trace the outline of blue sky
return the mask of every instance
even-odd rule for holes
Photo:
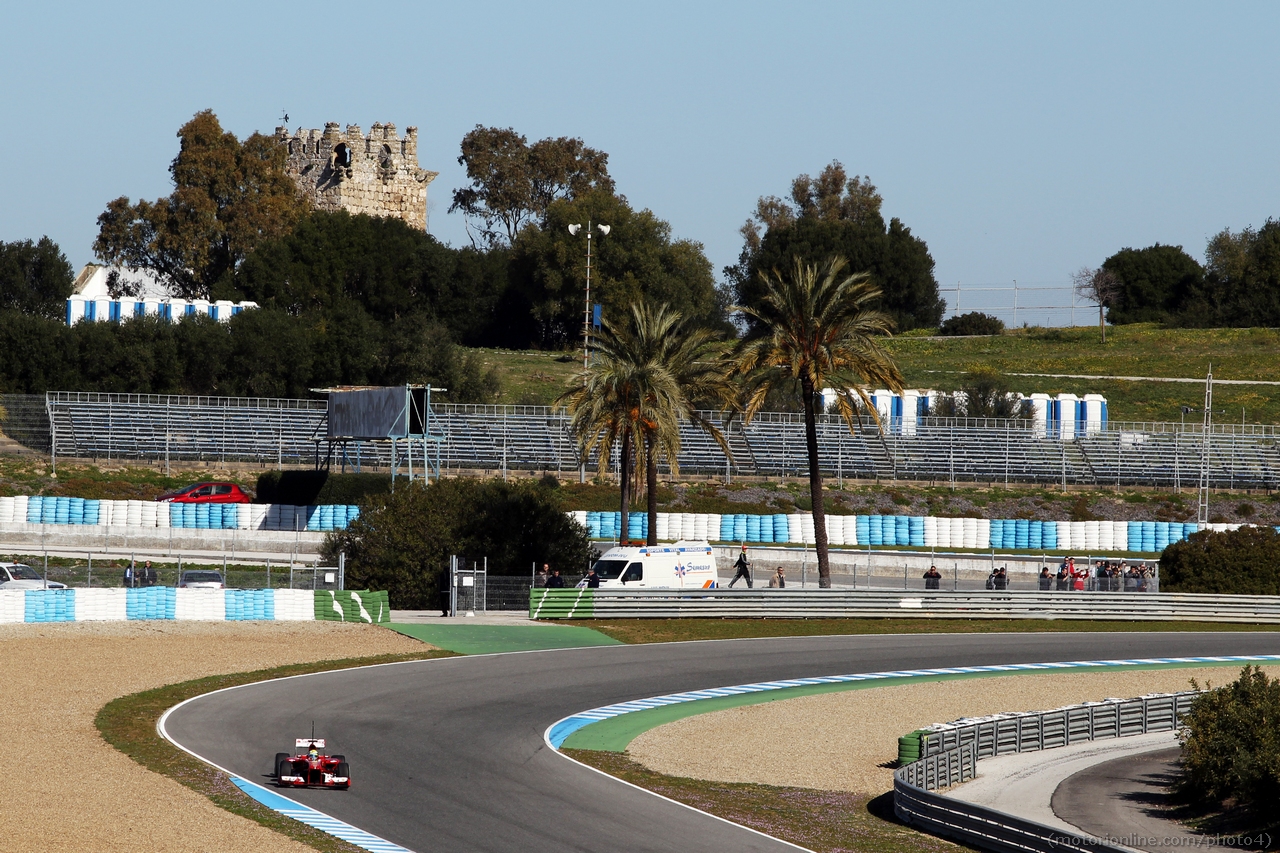
[[[455,246],[467,240],[460,215],[447,213],[451,191],[462,183],[458,141],[475,124],[511,126],[530,137],[574,135],[607,152],[620,193],[670,222],[676,236],[702,241],[716,271],[737,259],[740,226],[761,194],[785,194],[793,177],[839,158],[851,173],[867,174],[883,194],[885,215],[899,217],[930,246],[942,287],[1066,285],[1072,271],[1130,245],[1179,244],[1199,258],[1210,235],[1280,217],[1280,170],[1277,165],[1280,4],[1080,3],[816,3],[470,4],[274,2],[80,4],[55,1],[9,8],[0,38],[0,93],[6,172],[0,187],[0,241],[52,236],[77,266],[90,260],[97,216],[116,195],[153,198],[166,194],[176,129],[198,110],[211,107],[236,135],[272,131],[284,109],[293,128],[380,121],[420,127],[420,165],[441,172],[430,188],[431,233]],[[1068,291],[1021,292],[1019,323],[1065,322],[1067,313],[1028,309],[1029,304],[1070,304]],[[962,294],[962,310],[986,305],[1011,322],[1011,292]]]

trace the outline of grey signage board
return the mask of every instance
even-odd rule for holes
[[[381,387],[330,391],[328,395],[328,437],[362,440],[372,440],[408,437],[409,433],[409,388],[403,386]]]

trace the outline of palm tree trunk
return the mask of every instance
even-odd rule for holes
[[[823,499],[823,488],[818,451],[816,431],[815,390],[809,378],[803,378],[801,382],[804,406],[806,441],[809,462],[809,476],[819,580],[819,588],[830,588],[831,584],[827,532],[825,522],[825,511]]]
[[[628,540],[629,522],[629,511],[631,495],[631,435],[629,431],[624,434],[620,454],[620,476],[621,528],[619,532],[619,541],[624,543]]]
[[[648,529],[646,544],[651,546],[657,544],[656,532],[657,522],[657,467],[654,436],[651,434],[646,437],[646,481],[647,503]]]

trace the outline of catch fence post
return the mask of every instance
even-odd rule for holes
[[[92,588],[92,553],[88,553],[88,577],[87,584],[88,588]]]
[[[340,551],[338,555],[338,590],[345,590],[345,552]]]

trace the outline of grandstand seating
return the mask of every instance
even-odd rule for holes
[[[1203,443],[1199,425],[1108,423],[1105,428],[1064,441],[1030,428],[1027,421],[920,418],[909,436],[889,424],[884,437],[869,423],[853,435],[838,417],[823,415],[817,428],[824,475],[865,480],[1195,487],[1199,480]],[[58,392],[46,396],[55,455],[93,458],[227,460],[300,464],[345,452],[347,464],[389,465],[389,444],[367,441],[330,449],[325,431],[325,402],[317,400],[155,396]],[[441,435],[441,464],[446,469],[574,471],[580,464],[564,412],[537,406],[435,405],[431,427]],[[731,466],[716,441],[692,425],[682,425],[679,469],[692,474],[802,476],[807,466],[802,415],[764,412],[749,424],[731,423],[726,434],[735,458]],[[1210,437],[1209,482],[1213,488],[1276,488],[1280,481],[1280,457],[1276,427],[1216,426]]]

